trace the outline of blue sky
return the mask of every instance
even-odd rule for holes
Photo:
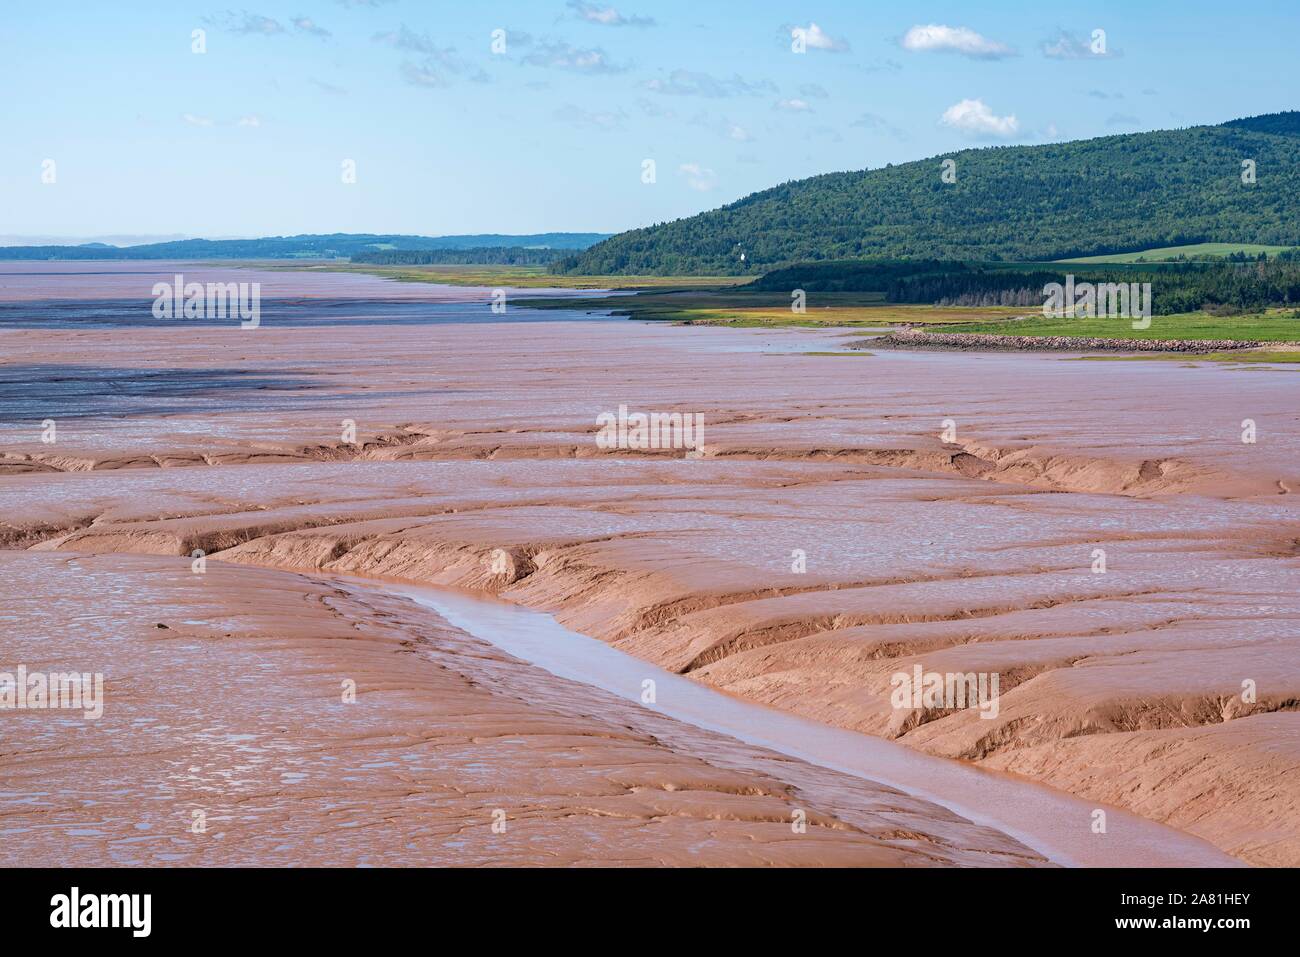
[[[0,154],[0,235],[85,236],[113,234],[236,236],[345,231],[438,234],[466,232],[614,231],[696,213],[785,180],[926,157],[970,146],[1040,142],[1214,122],[1300,106],[1300,9],[1294,0],[1060,3],[711,2],[707,0],[533,0],[529,2],[378,0],[248,0],[248,5],[52,1],[7,4],[0,30],[0,68],[6,99]],[[206,32],[206,53],[192,53],[192,30]],[[356,162],[356,182],[341,182],[344,159]],[[1105,30],[1105,55],[1093,51],[1094,30]],[[806,53],[791,51],[794,29],[802,30]],[[505,30],[505,52],[491,50],[495,30]],[[44,161],[53,160],[54,183],[41,182]],[[655,183],[643,183],[644,161],[655,163]]]

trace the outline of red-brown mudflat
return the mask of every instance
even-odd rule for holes
[[[1022,843],[928,803],[671,722],[662,737],[644,727],[644,710],[559,681],[394,600],[294,573],[366,576],[481,590],[551,613],[571,629],[728,693],[826,723],[1020,776],[1173,826],[1251,864],[1300,864],[1300,438],[1300,377],[1286,367],[1079,362],[1058,355],[891,353],[845,358],[801,354],[835,347],[837,332],[682,328],[489,306],[491,290],[449,290],[349,276],[275,273],[256,330],[228,321],[152,320],[149,289],[183,267],[134,263],[0,269],[0,527],[6,608],[21,607],[0,645],[0,669],[101,662],[135,677],[110,684],[103,719],[88,723],[26,712],[5,747],[19,771],[1,819],[7,849],[60,832],[96,861],[419,863],[1044,863]],[[596,418],[619,410],[703,414],[703,456],[599,448]],[[891,675],[924,671],[999,675],[998,710],[892,707]],[[250,281],[256,274],[183,265],[186,275]],[[189,829],[194,809],[224,838],[203,843]],[[341,704],[338,687],[357,673],[358,704]],[[492,832],[493,811],[506,808],[506,834]],[[809,827],[792,831],[793,810],[807,809]],[[194,550],[206,553],[206,572],[189,571]]]

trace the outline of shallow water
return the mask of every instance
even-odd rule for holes
[[[997,828],[1058,863],[1070,866],[1148,867],[1155,866],[1243,866],[1240,862],[1193,836],[1112,807],[1105,807],[1107,834],[1092,834],[1091,817],[1098,805],[1028,781],[988,771],[961,762],[930,756],[890,741],[831,727],[738,699],[628,655],[604,643],[564,628],[552,616],[515,605],[427,586],[385,585],[385,589],[436,611],[455,626],[557,676],[589,684],[634,701],[641,701],[644,680],[655,681],[656,712],[827,768],[878,782],[939,804],[975,822]]]
[[[118,300],[152,301],[155,282],[174,283],[178,273],[187,282],[258,283],[263,301],[300,297],[319,302],[332,299],[349,300],[355,304],[399,300],[417,302],[485,302],[492,298],[494,287],[464,286],[422,282],[403,282],[372,274],[334,271],[329,268],[276,268],[276,263],[237,265],[198,261],[134,260],[126,261],[0,261],[0,302],[66,301],[86,301],[110,307]],[[526,289],[505,287],[508,296],[603,296],[602,290]]]

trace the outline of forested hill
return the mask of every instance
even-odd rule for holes
[[[1300,245],[1300,111],[1234,120],[1224,125],[1114,136],[1056,144],[972,149],[880,169],[827,174],[783,184],[697,216],[622,233],[556,263],[556,271],[584,274],[756,274],[796,262],[870,257],[1040,261],[1205,242]],[[941,181],[941,163],[955,160],[955,183]],[[1243,183],[1243,160],[1254,160],[1256,183]]]

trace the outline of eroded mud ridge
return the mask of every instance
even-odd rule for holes
[[[799,354],[839,344],[835,333],[661,327],[576,320],[340,327],[336,334],[289,329],[3,330],[6,360],[56,371],[0,391],[0,535],[19,595],[41,594],[64,562],[90,563],[104,587],[78,590],[27,621],[79,622],[114,589],[132,593],[110,632],[168,624],[152,608],[177,588],[193,593],[192,553],[205,552],[208,582],[234,582],[221,602],[171,616],[250,640],[218,643],[249,674],[377,645],[353,640],[379,621],[389,642],[424,640],[440,655],[463,639],[352,595],[348,626],[317,642],[314,590],[288,572],[373,576],[474,589],[554,613],[566,626],[702,683],[809,718],[1019,775],[1195,833],[1245,862],[1300,864],[1300,518],[1292,491],[1300,477],[1300,381],[1286,369],[1178,368],[1169,363],[1073,363],[1050,356],[891,353],[848,360]],[[628,861],[687,862],[699,832],[718,839],[695,862],[1034,863],[1025,848],[923,807],[906,826],[819,796],[830,841],[787,842],[792,793],[823,794],[749,755],[702,770],[725,745],[688,744],[595,760],[604,768],[678,761],[730,783],[661,788],[631,777],[636,812],[610,812],[566,778],[568,801],[549,804],[558,861],[587,859],[572,846],[623,833]],[[619,407],[705,414],[704,456],[597,449],[596,415]],[[130,370],[208,371],[244,365],[301,383],[288,402],[256,383],[227,382],[164,413],[133,408]],[[890,677],[919,666],[932,673],[997,673],[1001,689],[996,717],[975,709],[895,708]],[[380,750],[372,736],[351,753],[376,787],[427,793],[403,768],[410,742]],[[79,394],[50,444],[39,440],[62,367],[102,371],[104,399]],[[414,673],[373,665],[394,680],[399,727],[459,725],[477,704],[431,719]],[[519,745],[499,732],[521,764],[492,787],[529,794],[550,760],[568,768],[569,746]],[[492,803],[475,796],[447,811],[473,862],[508,858],[476,829]],[[475,686],[517,702],[499,729],[538,719],[537,705],[516,683],[546,680],[497,666]],[[466,768],[492,776],[509,762],[498,750],[446,758],[441,788],[463,788]],[[271,599],[293,609],[259,630],[235,619]],[[273,842],[246,829],[250,849],[292,857],[302,835]],[[311,818],[322,842],[339,793],[325,789]],[[400,801],[383,807],[386,834],[405,841]],[[282,721],[288,742],[314,741],[308,720]],[[432,861],[449,832],[409,840]],[[655,818],[653,852],[629,834]],[[620,725],[605,702],[582,713]],[[317,757],[344,746],[322,731]]]
[[[996,831],[971,824],[935,805],[673,722],[601,692],[532,669],[401,601],[285,574],[215,564],[200,578],[184,562],[139,556],[20,555],[0,553],[10,638],[4,651],[47,673],[89,662],[105,674],[106,706],[99,720],[29,710],[6,716],[5,792],[0,798],[4,864],[48,863],[53,833],[67,862],[82,865],[665,865],[1044,866],[1043,858]],[[797,840],[790,827],[797,813],[805,825]]]

